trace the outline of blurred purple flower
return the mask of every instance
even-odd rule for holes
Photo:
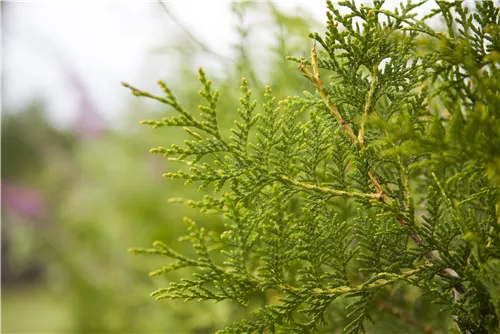
[[[78,114],[75,126],[75,131],[80,138],[84,140],[97,138],[101,136],[106,128],[103,120],[100,116],[84,81],[81,75],[71,66],[65,66],[65,70],[69,81],[72,87],[78,93],[78,103],[77,110]]]
[[[42,221],[47,217],[48,211],[48,206],[41,193],[37,190],[31,187],[23,186],[7,180],[1,180],[1,199],[2,207],[24,218]]]
[[[79,114],[75,126],[75,131],[79,137],[81,139],[85,140],[90,139],[94,139],[100,137],[104,131],[104,127],[103,122],[99,115],[93,110],[91,105],[88,104],[86,100],[83,97],[80,102]]]

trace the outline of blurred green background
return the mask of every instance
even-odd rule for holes
[[[222,225],[219,217],[202,215],[181,205],[167,202],[170,197],[201,198],[195,186],[184,186],[182,182],[166,181],[161,174],[176,166],[148,152],[151,147],[181,143],[186,137],[182,129],[159,129],[154,131],[138,124],[142,119],[161,118],[174,112],[165,106],[129,96],[126,107],[116,112],[117,117],[110,122],[96,112],[88,96],[93,88],[66,65],[65,72],[80,97],[76,121],[70,126],[61,126],[54,123],[49,104],[42,98],[33,97],[19,110],[3,110],[1,127],[2,165],[2,333],[212,333],[239,318],[247,311],[227,303],[185,303],[181,301],[156,301],[148,296],[156,288],[163,287],[183,273],[173,273],[166,278],[150,278],[147,273],[163,264],[161,258],[131,256],[126,249],[135,246],[147,247],[155,240],[165,241],[181,252],[191,252],[191,245],[177,242],[177,238],[186,232],[181,217],[190,216],[215,229]],[[181,24],[167,6],[157,8],[161,15],[179,25],[177,33],[168,33],[169,45],[150,50],[152,60],[167,53],[177,61],[167,65],[170,79],[166,81],[186,109],[195,110],[199,102],[199,85],[196,72],[199,59],[209,58],[219,65],[207,70],[207,75],[221,91],[219,121],[227,132],[237,112],[241,77],[247,77],[258,100],[266,84],[270,83],[277,98],[298,94],[310,88],[292,63],[285,61],[285,55],[307,56],[310,45],[307,33],[320,30],[322,25],[304,11],[284,12],[271,3],[242,2],[231,5],[237,42],[232,46],[233,58],[225,58]],[[150,86],[163,75],[150,70],[140,80]],[[152,88],[152,93],[160,94],[160,88]],[[55,94],[55,98],[64,98],[63,94]],[[141,88],[140,83],[129,82]]]

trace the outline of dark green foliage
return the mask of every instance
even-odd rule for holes
[[[193,279],[185,279],[153,293],[158,299],[232,300],[246,306],[254,294],[265,292],[265,305],[255,310],[252,316],[225,329],[220,333],[306,333],[339,330],[331,313],[338,312],[337,304],[345,308],[344,333],[361,333],[371,326],[372,314],[385,310],[420,331],[429,327],[383,304],[386,293],[406,286],[413,293],[430,296],[430,301],[443,305],[442,316],[454,315],[455,324],[442,321],[440,329],[450,326],[463,332],[488,333],[499,331],[500,211],[500,24],[498,4],[485,1],[474,5],[458,2],[440,2],[424,17],[415,14],[421,3],[405,3],[391,11],[379,0],[371,7],[344,0],[337,5],[347,7],[349,13],[343,14],[329,1],[326,36],[310,34],[324,49],[318,54],[314,45],[309,59],[289,57],[316,89],[317,96],[305,92],[303,97],[289,97],[276,104],[270,86],[266,87],[263,106],[259,108],[244,78],[241,87],[241,106],[230,138],[222,137],[217,124],[217,90],[212,90],[211,83],[200,68],[201,95],[207,100],[198,117],[185,111],[164,83],[159,83],[167,97],[157,97],[127,85],[135,95],[154,98],[173,107],[181,115],[143,123],[155,126],[182,126],[195,140],[186,142],[185,147],[158,148],[151,150],[187,167],[164,175],[198,183],[201,189],[212,187],[216,193],[186,204],[224,216],[225,232],[209,233],[187,218],[189,239],[197,254],[192,258],[179,254],[163,243],[155,242],[153,249],[132,249],[132,253],[150,253],[164,255],[175,262],[151,274],[158,275],[186,267],[198,268]],[[427,24],[434,16],[445,20],[447,32],[438,32]]]

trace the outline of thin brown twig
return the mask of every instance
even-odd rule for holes
[[[340,126],[343,130],[350,138],[354,142],[358,141],[357,140],[356,136],[351,128],[347,123],[340,113],[338,109],[330,98],[325,91],[323,83],[320,77],[318,62],[318,58],[316,52],[316,47],[314,42],[311,52],[311,61],[313,72],[311,72],[307,69],[305,61],[303,61],[299,64],[298,68],[313,84],[326,105]]]

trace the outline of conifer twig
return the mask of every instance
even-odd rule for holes
[[[400,274],[389,273],[385,273],[377,274],[378,278],[369,281],[363,284],[354,286],[343,286],[335,288],[325,289],[315,289],[311,291],[317,294],[322,294],[331,295],[351,293],[362,291],[366,289],[379,288],[401,280],[406,280],[413,276],[417,275],[430,267],[427,265],[423,265],[415,269],[409,270]]]
[[[314,42],[311,52],[311,63],[313,71],[312,73],[306,68],[305,61],[301,61],[298,68],[313,84],[316,88],[317,91],[343,131],[347,134],[350,139],[355,143],[357,140],[356,136],[351,128],[347,123],[340,113],[338,109],[328,95],[325,90],[324,85],[320,77],[319,69],[318,64],[318,59],[316,51],[316,46]]]
[[[342,196],[352,198],[379,200],[379,194],[370,194],[364,193],[350,192],[339,190],[318,186],[311,184],[298,181],[288,177],[284,175],[278,175],[280,180],[306,190],[313,190],[321,193],[328,194],[335,196]]]
[[[374,65],[372,72],[372,76],[371,80],[370,89],[367,95],[366,103],[365,104],[363,117],[361,123],[361,128],[358,135],[358,140],[360,147],[364,147],[365,124],[367,120],[373,101],[373,96],[376,88],[377,70],[377,65]]]

